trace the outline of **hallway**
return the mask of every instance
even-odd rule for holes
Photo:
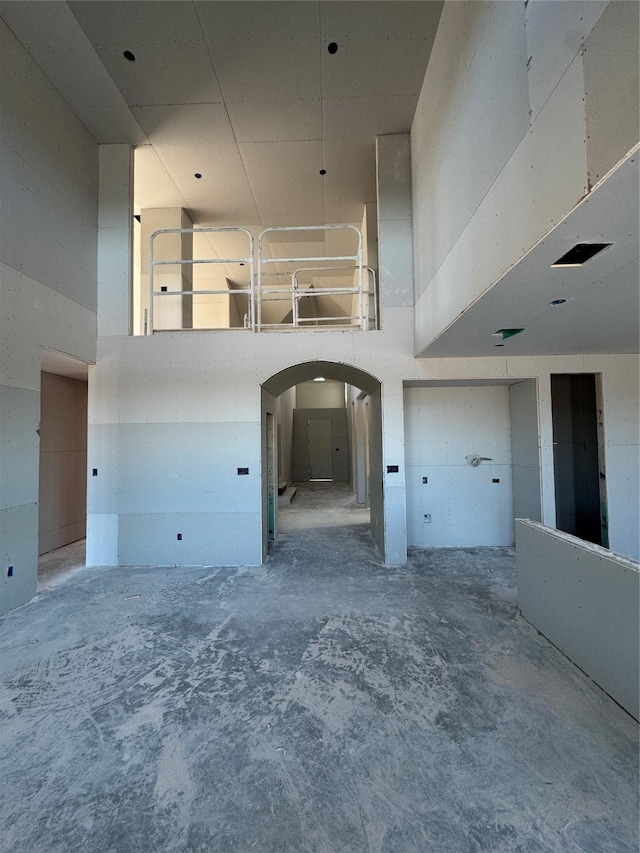
[[[303,486],[291,507],[280,511],[281,534],[263,568],[86,569],[0,620],[1,838],[2,853],[73,853],[169,853],[250,853],[469,853],[476,851],[535,853],[632,853],[637,850],[637,755],[635,722],[516,613],[514,560],[512,549],[412,551],[406,568],[382,567],[367,529],[367,511],[353,505],[347,492],[323,517],[319,509],[333,489]],[[312,528],[304,504],[317,506]]]

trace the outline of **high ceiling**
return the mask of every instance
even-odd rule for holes
[[[364,203],[375,201],[375,136],[409,131],[442,7],[440,2],[181,2],[98,2],[35,3],[46,18],[50,6],[68,6],[77,24],[72,37],[94,51],[135,121],[123,125],[124,140],[140,145],[136,158],[136,203],[140,207],[186,207],[198,225],[299,225],[339,222],[361,222]],[[83,119],[100,142],[111,141],[102,115],[98,126],[85,107]],[[74,53],[57,46],[57,62],[72,63]],[[94,94],[106,107],[112,100]],[[123,124],[121,105],[115,120]],[[127,50],[136,60],[124,58]]]

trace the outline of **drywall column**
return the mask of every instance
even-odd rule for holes
[[[155,231],[166,229],[191,229],[193,224],[186,211],[180,208],[169,208],[165,209],[146,209],[141,211],[141,283],[142,313],[143,319],[149,307],[150,286],[149,282],[150,238]],[[174,330],[193,328],[193,297],[168,296],[155,298],[153,309],[155,330],[169,329]],[[191,264],[159,266],[154,268],[154,291],[188,291],[193,289],[193,268]],[[193,234],[168,234],[159,236],[154,241],[154,260],[189,260],[193,258]]]
[[[98,260],[98,336],[127,335],[131,333],[132,311],[132,289],[131,285],[133,246],[132,240],[133,228],[133,149],[128,144],[99,146]]]
[[[552,412],[551,403],[551,381],[549,373],[538,377],[538,420],[540,457],[541,520],[544,525],[555,528],[556,522],[555,487],[554,472]]]
[[[541,516],[540,483],[540,455],[539,451],[536,380],[530,379],[511,385],[509,389],[509,404],[510,405],[513,499],[514,518],[523,518],[539,521]]]
[[[410,138],[408,134],[378,136],[376,144],[380,320],[381,328],[411,311],[413,304],[412,223]],[[384,558],[387,565],[405,564],[407,544],[404,457],[404,431],[403,388],[401,380],[384,383],[382,390],[383,460],[384,528]],[[372,527],[375,510],[374,491],[374,473],[372,469],[371,476],[371,495]]]

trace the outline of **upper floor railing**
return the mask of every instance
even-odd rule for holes
[[[149,250],[149,305],[144,324],[145,333],[194,329],[242,328],[258,332],[300,330],[368,330],[377,328],[376,276],[374,269],[363,264],[363,239],[360,230],[352,225],[269,227],[260,233],[256,241],[250,230],[242,227],[209,227],[186,229],[161,229],[151,234]],[[246,240],[245,247],[234,257],[166,257],[172,250],[158,248],[158,239],[182,239],[182,235],[212,235]],[[349,241],[349,234],[353,235],[353,251],[331,254],[316,252],[320,233],[323,243],[330,237]],[[223,265],[223,274],[207,271],[204,277],[196,273],[206,265]],[[305,231],[311,238],[305,242]],[[224,275],[224,286],[219,285]]]

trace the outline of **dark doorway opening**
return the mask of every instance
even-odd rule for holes
[[[605,480],[604,459],[602,449],[602,431],[599,383],[595,374],[557,374],[551,376],[552,415],[554,450],[554,469],[557,528],[587,541],[600,545],[608,546],[604,484]]]

